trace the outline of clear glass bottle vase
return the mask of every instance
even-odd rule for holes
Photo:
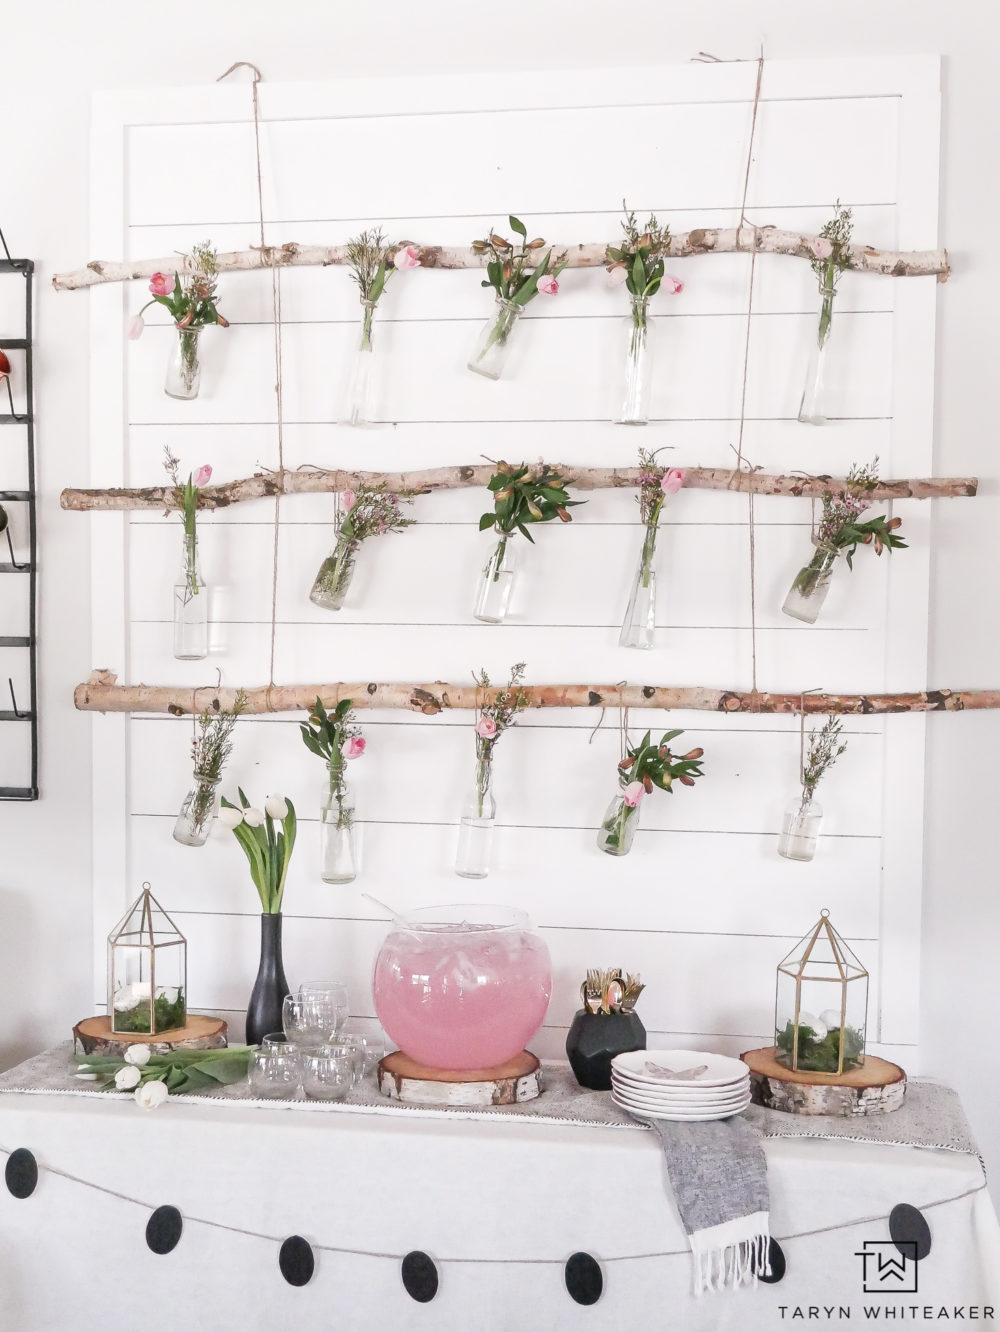
[[[176,327],[176,337],[173,343],[167,366],[164,388],[166,394],[176,399],[188,400],[196,398],[200,389],[201,367],[199,349],[199,343],[202,327]]]
[[[458,846],[455,867],[456,874],[468,878],[485,878],[489,874],[496,809],[495,799],[491,790],[492,764],[489,748],[480,740],[477,746],[477,760],[474,785],[461,810]]]
[[[496,301],[494,313],[482,329],[472,354],[467,364],[469,370],[496,381],[501,377],[508,355],[510,337],[517,321],[524,308],[521,304],[498,297]]]
[[[808,624],[815,624],[827,596],[834,569],[840,552],[838,548],[822,543],[814,538],[815,553],[807,565],[800,569],[791,586],[782,607],[783,613]]]
[[[174,657],[179,660],[200,660],[208,656],[208,631],[209,625],[207,588],[200,572],[197,535],[185,533],[184,538],[182,567],[173,590]]]
[[[640,819],[640,805],[630,806],[625,802],[624,785],[610,803],[597,833],[597,845],[599,849],[612,856],[624,856],[630,851]]]
[[[363,312],[359,341],[349,361],[344,389],[344,400],[340,422],[352,426],[365,426],[373,423],[377,396],[376,367],[373,340],[373,318],[376,306],[374,301],[362,300]]]
[[[655,344],[655,323],[648,311],[648,298],[631,296],[631,315],[624,322],[624,381],[620,410],[616,420],[621,423],[635,425],[648,424]]]
[[[834,290],[831,286],[822,286],[821,291],[821,304],[816,337],[811,346],[805,382],[798,412],[798,422],[815,425],[823,425],[827,422],[824,388],[827,354],[832,325]]]
[[[473,611],[475,619],[488,623],[502,623],[508,610],[516,572],[517,554],[513,536],[498,532],[498,542],[481,573]]]
[[[339,534],[333,553],[321,563],[310,593],[310,601],[326,610],[339,611],[343,607],[354,572],[358,542]]]
[[[804,790],[801,797],[784,812],[778,844],[778,854],[786,858],[798,861],[810,861],[814,857],[823,814],[821,805],[814,799],[810,799]]]
[[[336,884],[350,882],[356,878],[359,870],[359,860],[355,829],[355,811],[344,774],[344,760],[337,756],[328,765],[328,778],[322,794],[321,817],[321,877],[323,882]]]
[[[640,555],[639,563],[620,632],[619,646],[627,648],[650,649],[654,646],[655,626],[656,575],[654,565],[657,528],[652,526],[646,529]]]
[[[218,806],[217,791],[221,778],[201,777],[195,772],[195,785],[188,793],[183,802],[173,830],[173,839],[186,846],[199,847],[205,844],[215,820]]]

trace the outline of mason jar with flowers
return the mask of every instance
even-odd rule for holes
[[[386,242],[381,228],[365,229],[347,244],[347,265],[358,288],[363,311],[359,338],[353,354],[348,360],[341,422],[353,426],[371,425],[376,419],[378,388],[373,336],[374,313],[389,281],[395,272],[411,270],[420,266],[420,253],[417,247],[405,240],[394,245]]]
[[[672,794],[675,780],[684,786],[693,786],[696,778],[703,775],[701,761],[704,751],[700,746],[679,757],[675,756],[669,747],[671,742],[685,732],[675,729],[664,733],[659,742],[653,742],[648,730],[638,745],[629,745],[625,739],[625,753],[618,765],[618,780],[619,790],[610,803],[597,835],[597,847],[609,855],[624,856],[630,851],[639,822],[641,801],[656,787]]]
[[[638,566],[620,632],[619,645],[626,648],[648,649],[654,647],[656,598],[655,546],[660,516],[667,497],[675,494],[683,487],[686,476],[684,470],[676,468],[663,469],[657,466],[654,453],[639,450],[639,493],[637,497],[644,534]]]
[[[208,656],[209,642],[208,593],[200,569],[197,527],[197,516],[201,489],[209,484],[213,468],[206,464],[189,474],[186,482],[180,481],[179,462],[166,446],[164,466],[174,486],[174,506],[181,511],[184,530],[181,568],[174,584],[173,597],[174,657],[179,660],[199,660]]]
[[[515,724],[517,716],[529,703],[523,686],[526,665],[522,662],[512,667],[508,684],[493,691],[485,668],[473,676],[480,691],[489,691],[476,711],[475,729],[476,739],[476,764],[474,781],[461,808],[458,846],[455,869],[459,876],[469,878],[485,878],[489,873],[496,812],[496,804],[492,788],[492,764],[495,745],[507,729]]]
[[[355,808],[349,792],[346,776],[347,764],[365,754],[366,742],[357,726],[351,698],[340,700],[329,714],[318,696],[307,721],[300,725],[300,733],[307,748],[327,764],[327,777],[323,787],[321,809],[321,879],[327,883],[348,883],[357,876],[359,868],[358,846],[355,831]]]
[[[414,522],[403,516],[400,505],[412,502],[409,496],[396,494],[378,486],[360,486],[357,491],[346,489],[335,497],[334,522],[336,537],[333,551],[322,563],[315,577],[310,594],[310,602],[326,610],[337,611],[342,609],[354,574],[356,557],[362,543],[370,537],[403,531]]]
[[[481,332],[467,366],[470,370],[489,379],[499,380],[506,362],[510,339],[517,321],[528,303],[538,295],[555,296],[559,290],[558,276],[565,266],[567,256],[561,255],[553,262],[551,249],[536,260],[537,252],[546,246],[543,238],[527,241],[527,228],[515,215],[509,215],[508,220],[511,230],[521,239],[517,245],[492,230],[486,239],[472,242],[472,251],[478,255],[489,256],[486,263],[487,276],[480,285],[494,288],[496,304],[494,313]]]
[[[228,321],[218,312],[217,281],[217,253],[207,242],[193,247],[189,255],[183,255],[183,270],[172,273],[155,272],[148,285],[152,298],[130,322],[127,336],[132,340],[139,339],[144,329],[143,312],[156,302],[167,309],[173,319],[177,335],[168,362],[164,391],[169,396],[184,400],[196,399],[200,390],[201,370],[199,340],[203,328],[210,324],[228,328]]]
[[[851,238],[853,225],[851,208],[841,208],[838,200],[835,215],[823,227],[819,235],[805,242],[811,256],[810,265],[819,282],[820,308],[816,337],[811,345],[805,382],[798,412],[798,420],[803,423],[821,425],[826,423],[825,382],[827,351],[832,330],[833,304],[837,286],[843,272],[852,267]]]

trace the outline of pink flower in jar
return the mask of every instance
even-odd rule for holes
[[[628,273],[626,266],[622,263],[616,263],[608,269],[607,280],[607,285],[613,288],[626,284]]]
[[[545,274],[538,280],[537,289],[540,293],[553,296],[559,293],[559,284],[556,278],[550,274]]]
[[[669,294],[680,294],[683,290],[683,283],[671,275],[665,274],[661,282],[661,288]]]
[[[342,492],[341,499],[342,506],[345,512],[349,512],[354,506],[356,499],[355,493],[349,489]]]
[[[167,275],[156,271],[152,276],[149,286],[150,292],[155,296],[169,296],[173,291],[175,283],[173,275]]]
[[[664,475],[660,483],[660,487],[664,495],[671,495],[677,493],[683,486],[687,475],[683,469],[671,468]]]
[[[807,241],[808,247],[817,260],[824,260],[830,258],[833,252],[833,247],[831,242],[828,238],[820,236]]]
[[[420,266],[420,260],[418,248],[410,244],[400,247],[393,256],[393,264],[397,270],[408,270]]]
[[[137,314],[131,320],[128,326],[127,335],[129,340],[136,340],[140,338],[144,330],[145,325],[141,314]]]
[[[212,474],[212,467],[206,464],[199,468],[194,474],[192,479],[194,487],[201,487],[207,485],[211,478]]]
[[[637,808],[640,804],[645,794],[643,783],[639,781],[632,781],[624,788],[623,795],[624,803],[630,808]]]
[[[487,716],[482,716],[478,722],[476,728],[477,735],[481,738],[489,740],[495,738],[497,734],[497,726],[494,719]]]
[[[347,742],[344,748],[344,758],[351,760],[362,756],[366,749],[366,741],[360,737],[352,737]]]

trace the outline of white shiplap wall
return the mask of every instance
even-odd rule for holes
[[[634,727],[682,725],[706,751],[706,777],[693,789],[647,801],[633,854],[619,862],[596,852],[593,833],[615,785],[616,720],[571,710],[530,716],[497,749],[498,830],[494,872],[480,885],[453,876],[457,809],[474,760],[470,717],[364,713],[369,754],[352,768],[363,831],[363,876],[346,888],[319,882],[317,806],[323,768],[301,745],[294,717],[241,721],[228,787],[289,792],[303,821],[286,897],[286,968],[291,978],[339,973],[351,981],[356,1013],[372,1015],[368,973],[383,930],[363,891],[405,906],[469,899],[523,904],[545,931],[556,982],[539,1053],[558,1054],[585,967],[620,963],[647,978],[640,1014],[655,1037],[734,1050],[770,1032],[774,965],[825,904],[873,972],[870,1034],[891,1047],[916,1043],[923,719],[851,719],[849,752],[824,785],[825,839],[813,865],[789,864],[774,853],[781,812],[796,788],[798,725],[788,718],[633,714]],[[267,243],[341,241],[372,222],[419,242],[465,243],[513,209],[535,234],[569,242],[615,236],[621,195],[680,229],[737,222],[756,69],[752,64],[613,73],[261,87]],[[736,440],[750,263],[743,255],[672,262],[684,295],[655,299],[662,335],[651,425],[642,432],[614,425],[624,294],[607,290],[601,273],[566,270],[558,297],[529,307],[504,380],[491,384],[464,369],[467,350],[492,303],[473,272],[416,272],[395,278],[377,313],[383,426],[356,431],[334,424],[342,361],[357,334],[357,295],[343,268],[283,272],[284,463],[395,469],[499,457],[630,464],[640,443],[677,465],[729,465]],[[747,499],[692,490],[673,501],[660,540],[659,647],[646,655],[617,648],[618,627],[641,537],[631,493],[594,493],[569,527],[541,531],[525,559],[509,624],[487,628],[470,619],[471,594],[490,541],[474,529],[485,495],[454,491],[417,500],[418,527],[365,545],[346,611],[333,618],[307,601],[313,573],[331,543],[331,499],[295,496],[280,503],[275,680],[462,679],[483,663],[497,680],[520,658],[532,679],[750,686]],[[764,468],[837,472],[878,452],[885,476],[930,470],[934,282],[845,275],[838,297],[831,365],[834,424],[820,431],[794,422],[816,304],[814,276],[803,262],[762,256],[756,267],[744,455]],[[854,208],[858,238],[892,247],[936,243],[937,67],[933,61],[775,63],[766,67],[747,214],[756,223],[818,229],[837,198]],[[201,852],[179,847],[169,834],[188,781],[189,723],[163,718],[95,718],[95,996],[103,998],[103,935],[145,878],[188,936],[191,1004],[240,1016],[256,969],[257,903],[237,847],[219,830]],[[123,320],[142,303],[145,284],[93,290],[92,484],[156,482],[164,443],[191,468],[209,460],[219,480],[278,465],[270,277],[254,272],[221,280],[229,331],[206,331],[202,396],[181,404],[161,393],[170,326],[150,327],[139,344],[123,343]],[[256,192],[248,90],[229,87],[100,97],[94,106],[94,254],[162,255],[207,238],[221,250],[255,243]],[[268,500],[201,519],[201,541],[215,624],[210,660],[186,665],[171,658],[170,589],[179,553],[179,523],[153,514],[66,517],[94,523],[94,661],[135,682],[259,684],[268,680],[274,505]],[[868,690],[922,686],[926,659],[928,505],[900,504],[913,550],[839,575],[820,625],[806,629],[778,613],[789,580],[808,552],[809,502],[757,501],[758,678],[762,688]]]

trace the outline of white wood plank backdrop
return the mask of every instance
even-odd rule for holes
[[[648,979],[640,1010],[651,1036],[729,1051],[769,1035],[775,964],[825,905],[872,969],[871,1036],[888,1049],[916,1044],[924,720],[852,718],[848,753],[824,785],[825,837],[813,865],[789,864],[775,854],[780,815],[797,787],[798,725],[793,719],[635,713],[634,727],[683,725],[706,751],[706,777],[693,789],[647,801],[633,854],[619,862],[597,852],[593,835],[615,782],[617,718],[570,711],[528,717],[497,751],[498,836],[492,877],[472,884],[452,874],[458,808],[474,757],[469,717],[364,713],[369,754],[353,768],[363,843],[363,875],[347,888],[319,882],[317,813],[322,772],[288,717],[243,720],[226,788],[290,793],[303,821],[286,897],[288,975],[344,975],[359,1019],[371,1019],[370,967],[384,929],[363,891],[409,907],[438,901],[507,901],[529,909],[552,951],[556,987],[538,1051],[558,1054],[585,968],[620,963]],[[516,211],[533,233],[564,241],[615,237],[620,197],[681,229],[738,221],[756,67],[749,64],[531,77],[261,86],[264,203],[267,243],[337,241],[380,222],[391,236],[460,244]],[[676,465],[728,465],[736,445],[750,264],[743,255],[674,262],[684,294],[655,299],[661,337],[651,425],[642,432],[614,425],[624,298],[594,272],[566,271],[559,296],[529,307],[504,380],[489,384],[463,368],[468,348],[492,303],[473,272],[416,272],[395,278],[377,312],[382,427],[358,431],[335,425],[342,364],[357,332],[357,295],[343,268],[283,272],[284,463],[399,468],[498,457],[629,464],[642,444]],[[658,648],[644,655],[619,649],[616,636],[640,539],[632,494],[598,493],[527,553],[509,624],[490,628],[471,620],[471,593],[490,541],[475,530],[486,496],[455,491],[418,499],[413,530],[365,545],[346,610],[332,618],[307,601],[313,573],[331,544],[332,501],[319,495],[281,501],[277,550],[275,680],[464,678],[484,663],[496,680],[523,658],[532,681],[634,679],[750,687],[751,656],[747,498],[684,492],[672,503],[661,537]],[[794,421],[816,310],[815,280],[805,263],[764,256],[756,263],[744,455],[765,468],[836,472],[879,453],[884,475],[926,474],[930,460],[935,284],[846,274],[839,293],[830,365],[833,424],[819,431]],[[854,208],[859,239],[904,248],[936,244],[938,72],[935,60],[773,63],[766,67],[747,209],[752,222],[818,230],[837,198]],[[188,935],[191,1003],[240,1018],[256,966],[256,899],[233,839],[218,830],[201,852],[179,847],[169,834],[188,781],[189,723],[162,718],[95,718],[95,1001],[103,1001],[104,935],[145,878]],[[254,272],[222,279],[222,307],[233,326],[205,332],[202,396],[182,404],[161,393],[171,329],[154,318],[140,343],[124,344],[123,321],[143,303],[145,284],[93,290],[92,484],[156,482],[165,443],[189,469],[210,461],[220,479],[278,465],[271,278]],[[94,106],[92,252],[108,257],[165,255],[207,238],[221,249],[255,243],[257,210],[248,89],[219,87],[101,96]],[[265,683],[270,664],[274,502],[262,501],[203,518],[201,543],[214,620],[209,661],[184,665],[171,658],[170,589],[180,548],[177,517],[90,515],[94,528],[94,660],[131,681]],[[840,575],[819,626],[803,628],[778,611],[789,581],[808,551],[809,502],[757,501],[757,674],[762,689],[919,688],[926,666],[928,505],[898,504],[913,549]]]

